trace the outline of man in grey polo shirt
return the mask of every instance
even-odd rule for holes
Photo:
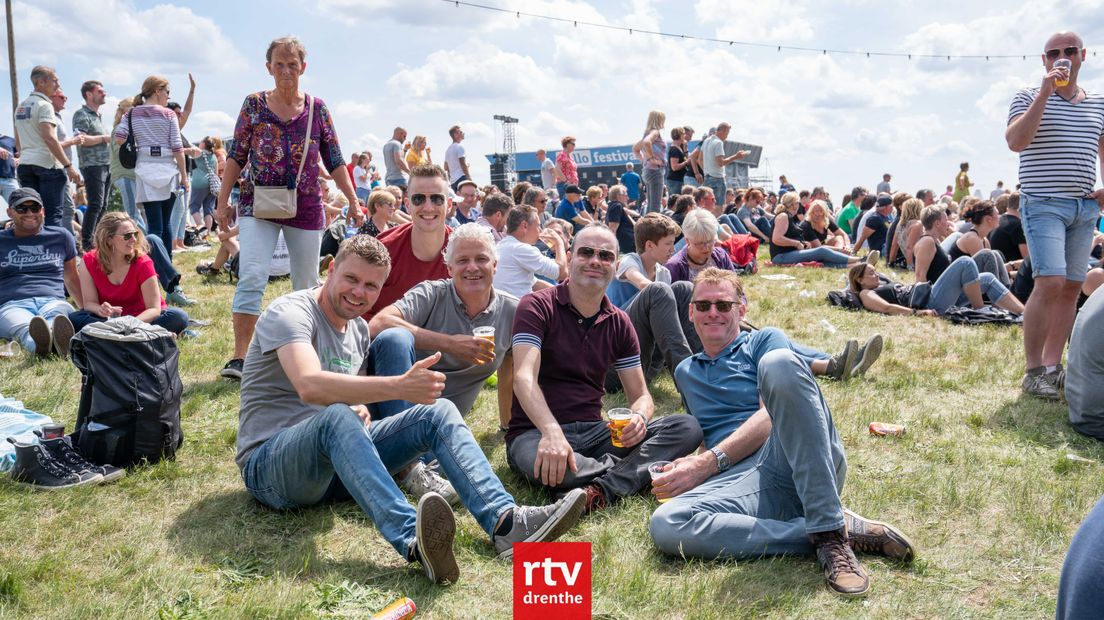
[[[729,156],[724,156],[724,142],[730,133],[731,125],[726,122],[721,122],[718,126],[714,135],[707,138],[701,146],[702,154],[702,166],[704,174],[704,185],[713,189],[715,196],[724,197],[726,189],[725,174],[724,169],[728,165],[747,156],[750,152],[743,150],[739,151]]]
[[[81,174],[85,181],[87,204],[82,226],[81,245],[86,251],[92,248],[94,230],[107,201],[111,185],[110,168],[110,135],[104,128],[99,108],[105,103],[106,93],[101,81],[89,80],[82,85],[80,90],[84,103],[73,115],[72,124],[74,134],[84,136],[81,145],[77,149]]]
[[[396,127],[393,132],[393,136],[383,147],[383,154],[385,166],[385,184],[401,187],[405,191],[408,183],[404,174],[409,174],[409,170],[403,159],[402,145],[407,136],[406,130],[401,127]]]

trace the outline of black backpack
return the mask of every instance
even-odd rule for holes
[[[180,418],[180,403],[183,387],[178,372],[178,348],[171,334],[165,329],[145,323],[134,317],[121,317],[110,321],[89,324],[73,337],[70,354],[73,362],[82,374],[82,389],[73,443],[84,457],[95,463],[127,467],[144,462],[154,463],[164,458],[173,459],[183,440]]]

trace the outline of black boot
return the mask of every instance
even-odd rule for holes
[[[38,490],[55,490],[103,482],[103,474],[88,472],[77,473],[65,463],[56,459],[48,449],[40,444],[23,444],[8,436],[7,440],[15,446],[16,454],[16,461],[11,472],[12,479],[17,483],[33,487]]]

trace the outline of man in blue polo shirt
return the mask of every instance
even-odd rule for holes
[[[559,491],[582,487],[586,492],[586,511],[590,512],[606,507],[622,497],[642,491],[650,482],[648,464],[687,455],[701,444],[701,431],[696,419],[686,415],[670,415],[653,421],[654,403],[645,383],[637,337],[629,317],[606,299],[605,292],[614,274],[618,245],[615,235],[603,225],[589,226],[575,237],[569,261],[569,279],[563,284],[524,296],[519,302],[513,327],[514,399],[507,435],[507,461],[512,469],[529,480]],[[616,369],[633,416],[621,436],[622,447],[612,446],[610,430],[601,415],[606,374]]]
[[[628,198],[628,206],[632,207],[639,204],[641,196],[640,190],[641,182],[641,176],[634,171],[634,164],[630,162],[626,164],[626,171],[620,178],[620,184],[625,187]]]
[[[582,198],[583,193],[576,184],[566,186],[563,198],[558,205],[555,211],[555,217],[572,223],[576,236],[586,226],[594,222],[593,218],[584,206]]]
[[[743,288],[737,274],[710,267],[696,277],[690,317],[705,350],[684,360],[676,370],[675,380],[688,411],[700,422],[708,450],[680,459],[653,483],[653,492],[659,499],[672,499],[653,514],[649,528],[654,541],[665,553],[710,559],[721,557],[752,558],[770,555],[815,553],[833,591],[845,596],[865,596],[870,580],[854,554],[854,548],[908,561],[914,556],[910,541],[889,525],[865,519],[843,508],[839,497],[846,470],[846,459],[828,407],[806,362],[796,355],[781,331],[771,328],[741,334],[740,322],[746,311]]]

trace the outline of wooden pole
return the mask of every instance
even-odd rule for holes
[[[5,0],[9,64],[11,88],[13,129],[14,128],[15,112],[19,104],[18,81],[16,70],[16,65],[12,11],[12,0]]]

